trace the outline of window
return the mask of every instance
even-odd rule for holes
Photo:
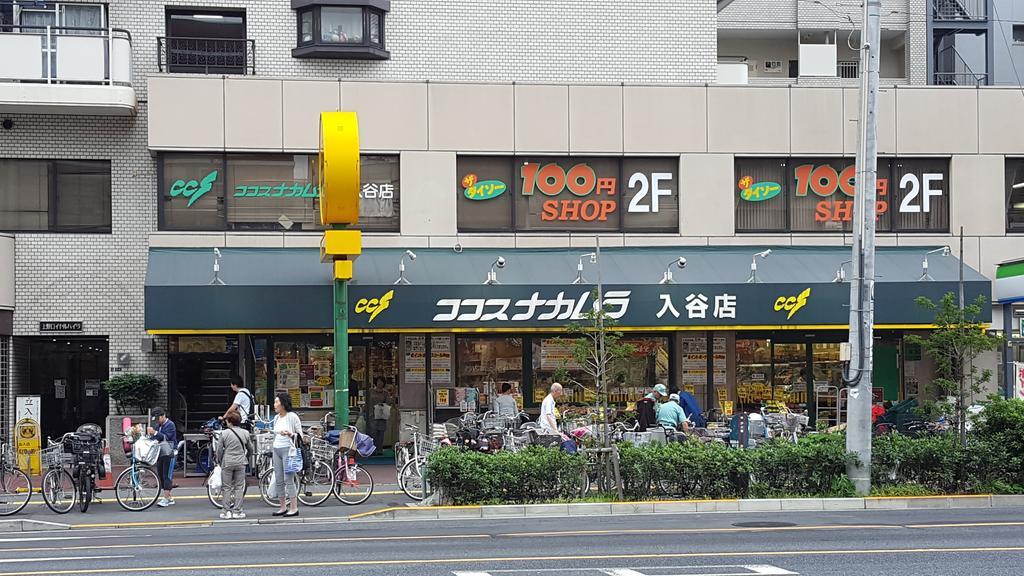
[[[243,11],[226,11],[183,9],[168,9],[166,19],[167,37],[158,39],[159,70],[175,73],[231,74],[254,74],[255,70],[254,42],[246,39],[246,17]]]
[[[1016,43],[1024,43],[1024,25],[1015,24],[1012,28],[1013,41]]]
[[[391,8],[388,0],[292,0],[292,6],[297,12],[297,24],[298,28],[297,47],[291,52],[294,58],[387,59],[390,55],[384,48],[384,14]]]
[[[0,230],[15,231],[86,232],[110,233],[111,229],[111,173],[109,161],[45,160],[0,160]]]
[[[298,231],[321,230],[315,155],[251,154],[167,154],[161,156],[161,230],[243,230]],[[397,232],[400,226],[399,161],[397,156],[367,156],[362,157],[361,168],[360,221],[358,228],[365,231]]]
[[[456,190],[459,231],[585,232],[651,232],[674,233],[679,231],[678,158],[544,157],[466,157],[457,159],[458,186]]]
[[[1006,187],[1007,232],[1024,232],[1024,158],[1006,158]]]
[[[850,232],[853,220],[856,169],[853,159],[803,158],[736,158],[736,232]],[[917,158],[912,159],[879,159],[876,185],[877,215],[877,231],[882,232],[948,232],[949,220],[948,158]]]

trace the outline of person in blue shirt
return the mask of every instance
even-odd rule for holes
[[[165,495],[156,504],[161,507],[167,507],[175,504],[172,494],[172,467],[173,454],[177,439],[176,426],[166,415],[165,411],[161,408],[154,408],[151,412],[153,420],[147,432],[150,437],[161,444],[160,455],[157,462],[157,472]]]
[[[677,430],[688,431],[689,426],[686,415],[683,409],[679,404],[679,395],[674,393],[669,396],[669,400],[658,408],[658,423],[663,426]]]

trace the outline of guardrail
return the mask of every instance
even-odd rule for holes
[[[158,65],[160,72],[181,73],[230,74],[255,75],[255,41],[250,39],[185,38],[177,37],[158,37]]]
[[[19,81],[48,83],[132,85],[132,41],[130,33],[126,30],[114,28],[94,28],[6,25],[1,25],[0,30],[0,81]]]

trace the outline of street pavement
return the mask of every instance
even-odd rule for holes
[[[0,576],[84,574],[215,575],[257,570],[260,576],[317,575],[515,576],[520,575],[583,576],[725,576],[764,575],[843,576],[853,575],[1019,576],[1024,565],[1024,508],[1008,509],[688,514],[451,521],[364,521],[264,524],[221,523],[204,526],[144,526],[118,529],[98,528],[0,534]]]

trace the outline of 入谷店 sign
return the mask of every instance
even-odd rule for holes
[[[737,187],[737,231],[800,231],[807,232],[841,230],[850,230],[854,209],[856,167],[852,159],[799,159],[737,158],[736,163]],[[915,158],[911,159],[879,159],[876,186],[876,208],[878,231],[925,232],[948,230],[949,215],[948,174],[948,159]]]
[[[575,157],[497,158],[460,157],[458,162],[459,184],[459,229],[500,229],[562,231],[678,231],[678,158],[579,158]],[[501,226],[486,226],[481,223],[501,221]]]

